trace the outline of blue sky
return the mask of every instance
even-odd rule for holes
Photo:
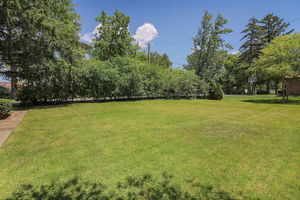
[[[130,30],[133,36],[136,35],[137,28],[141,27],[139,32],[136,37],[140,39],[144,37],[144,42],[150,40],[152,50],[161,53],[167,53],[173,62],[175,67],[181,67],[181,65],[186,63],[186,56],[191,53],[192,39],[196,34],[204,9],[215,15],[220,13],[229,20],[227,26],[235,31],[227,36],[226,39],[234,48],[233,52],[237,51],[241,43],[241,32],[247,23],[248,19],[252,17],[261,18],[268,13],[273,13],[283,18],[291,24],[290,28],[294,28],[296,32],[300,32],[300,0],[73,0],[77,13],[81,16],[82,32],[82,36],[89,37],[98,24],[94,19],[100,15],[101,10],[105,11],[111,16],[116,9],[118,9],[131,17]]]

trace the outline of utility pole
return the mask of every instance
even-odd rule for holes
[[[148,43],[148,63],[150,63],[150,43]]]

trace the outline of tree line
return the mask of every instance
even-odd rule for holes
[[[257,87],[265,88],[267,93],[271,85],[276,86],[285,75],[292,75],[299,74],[299,33],[292,34],[293,30],[288,30],[289,24],[277,16],[269,14],[260,20],[251,18],[243,31],[243,43],[238,54],[229,54],[231,45],[226,43],[223,36],[233,31],[226,27],[227,20],[220,14],[214,19],[212,14],[206,11],[204,12],[197,35],[193,38],[193,53],[187,57],[188,64],[181,69],[172,69],[172,63],[167,54],[161,54],[154,52],[147,54],[142,51],[131,35],[129,29],[130,17],[117,10],[110,17],[104,10],[96,20],[101,24],[98,28],[95,37],[90,45],[81,42],[79,36],[80,30],[79,15],[75,12],[74,7],[70,0],[2,0],[0,4],[0,63],[1,73],[12,80],[12,96],[24,102],[34,103],[81,98],[89,98],[98,99],[106,97],[155,96],[177,97],[181,96],[192,97],[202,94],[208,94],[211,98],[222,99],[223,91],[230,94],[242,94],[249,86],[246,79],[250,76],[258,77]]]
[[[194,70],[202,79],[211,84],[220,84],[227,94],[238,94],[245,93],[247,90],[252,93],[251,89],[259,88],[261,93],[270,93],[270,85],[271,83],[277,92],[279,82],[287,75],[298,75],[300,72],[299,58],[300,60],[300,46],[299,33],[292,34],[294,30],[288,28],[290,24],[285,22],[284,19],[272,14],[267,14],[263,19],[259,20],[253,17],[249,21],[245,28],[241,33],[243,42],[237,54],[229,54],[228,51],[232,48],[230,44],[224,42],[223,36],[232,32],[232,30],[226,27],[227,20],[220,13],[213,21],[213,15],[205,11],[197,34],[193,39],[194,42],[193,53],[187,57],[188,64],[183,67],[188,70]],[[249,88],[248,77],[256,77],[258,81],[255,84],[253,88]]]
[[[180,97],[189,98],[196,97],[197,95],[207,93],[208,85],[203,81],[192,71],[186,71],[178,69],[164,68],[158,65],[154,65],[138,60],[133,57],[124,57],[118,56],[105,61],[93,59],[88,59],[80,61],[80,67],[71,65],[62,59],[55,63],[48,63],[46,74],[49,75],[41,77],[40,81],[30,82],[24,85],[20,91],[18,99],[27,104],[38,104],[44,102],[71,100],[77,98],[99,100],[110,98],[110,99],[123,98],[130,99],[136,97],[157,97],[176,98]]]

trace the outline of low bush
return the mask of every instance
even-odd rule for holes
[[[214,100],[221,100],[223,98],[224,94],[222,88],[223,87],[219,84],[215,84],[211,85],[211,86],[209,90],[209,93],[208,98]]]
[[[112,199],[113,200],[157,200],[161,199],[166,200],[185,200],[183,199],[192,200],[231,200],[235,199],[228,193],[210,186],[202,185],[193,181],[186,182],[186,186],[181,185],[174,183],[172,175],[163,174],[161,178],[156,179],[149,175],[145,175],[137,177],[129,177],[125,180],[116,184],[115,186],[108,187],[99,183],[91,182],[85,182],[78,178],[74,178],[68,181],[60,183],[56,182],[48,185],[35,186],[31,185],[23,185],[13,193],[11,197],[10,197],[5,200],[40,200],[65,199],[70,200],[74,199],[79,200],[84,200],[88,199],[93,200],[99,199],[104,200]]]
[[[6,88],[2,86],[0,86],[0,98],[2,98],[6,99],[10,98],[10,93],[9,89]]]
[[[12,105],[11,100],[1,99],[0,100],[0,119],[3,118],[8,115],[12,108]]]

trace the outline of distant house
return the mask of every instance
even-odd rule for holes
[[[287,102],[288,100],[289,95],[293,95],[296,96],[300,95],[300,74],[299,76],[295,76],[285,77],[283,83],[282,88],[283,86],[283,102]]]
[[[11,82],[6,82],[2,81],[2,83],[0,80],[0,87],[3,87],[8,89],[11,90]],[[18,87],[19,87],[23,85],[22,82],[19,82],[17,83]]]
[[[11,83],[9,82],[0,82],[0,86],[8,89],[11,90]]]

